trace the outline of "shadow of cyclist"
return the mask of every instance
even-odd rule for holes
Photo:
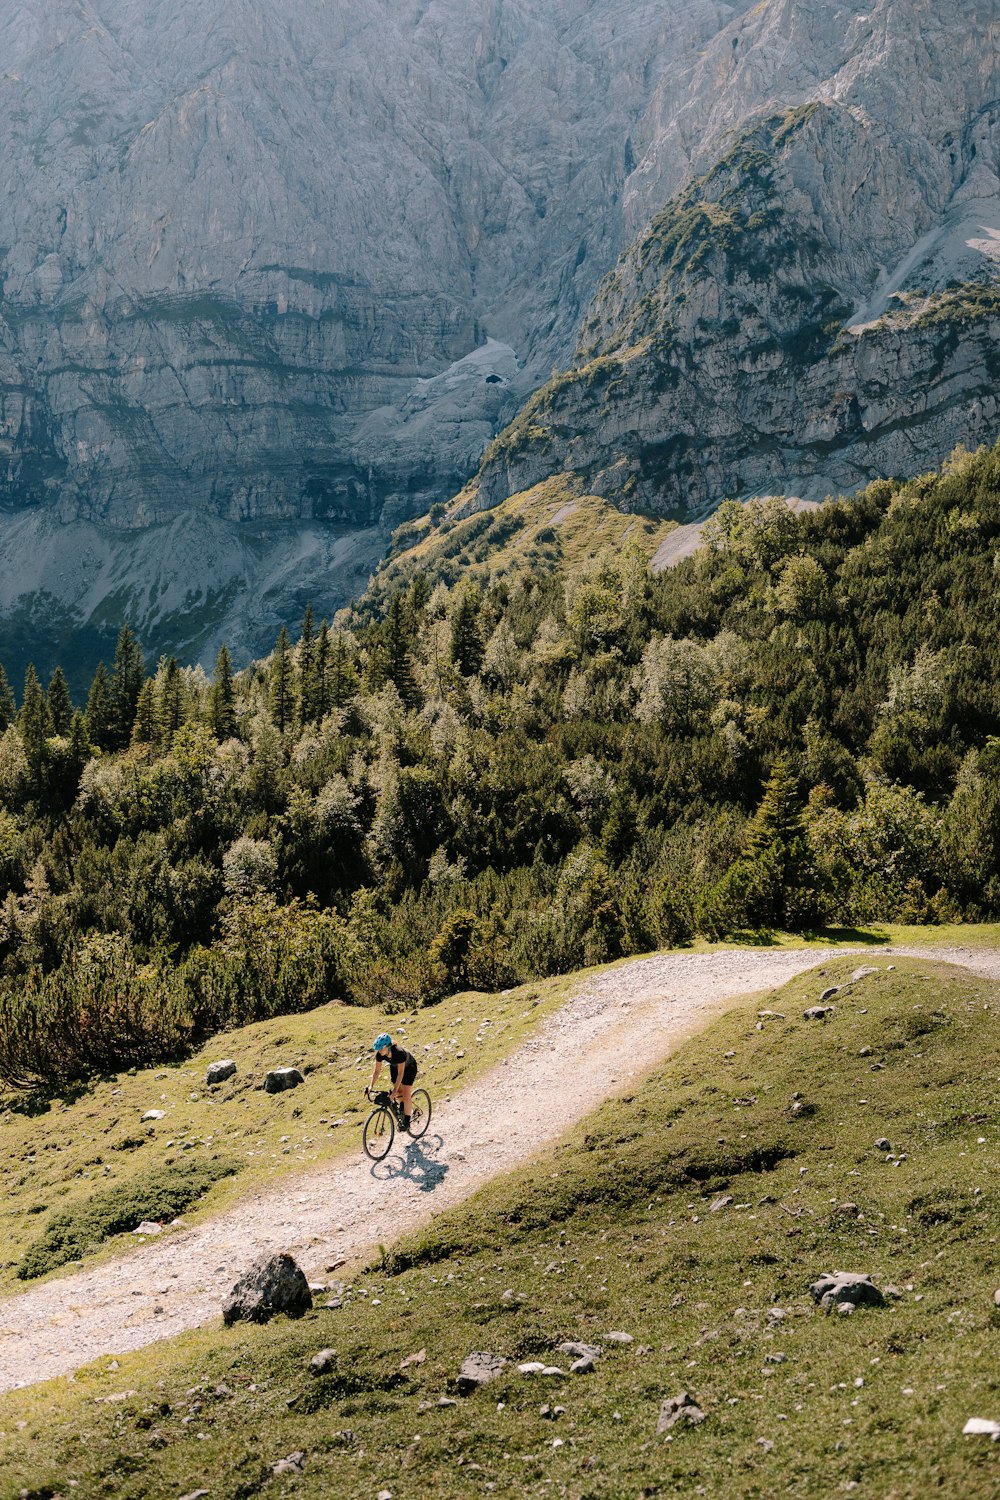
[[[444,1180],[449,1170],[448,1163],[428,1154],[423,1141],[408,1140],[405,1136],[400,1137],[405,1144],[402,1157],[389,1159],[373,1164],[370,1174],[383,1182],[401,1178],[414,1182],[420,1192],[433,1192]],[[444,1144],[442,1138],[436,1135],[427,1141],[431,1150],[436,1151]]]

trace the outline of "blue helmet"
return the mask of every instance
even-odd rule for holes
[[[386,1047],[391,1046],[391,1035],[384,1033],[376,1037],[373,1043],[373,1051],[376,1053]]]

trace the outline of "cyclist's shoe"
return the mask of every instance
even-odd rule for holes
[[[400,1127],[402,1131],[409,1133],[411,1116],[401,1115],[400,1120]]]

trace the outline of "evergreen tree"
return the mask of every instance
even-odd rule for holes
[[[41,793],[45,785],[45,773],[48,760],[47,738],[51,730],[51,721],[42,688],[33,665],[29,664],[26,672],[23,698],[18,724],[28,768],[30,782],[35,795]]]
[[[384,623],[383,636],[387,680],[393,682],[406,708],[414,708],[419,702],[420,696],[415,679],[411,652],[412,628],[402,593],[398,591],[392,596],[388,613]]]
[[[306,605],[303,619],[298,649],[299,687],[299,719],[302,726],[314,722],[317,717],[316,708],[316,641],[313,610],[311,602]]]
[[[467,587],[461,593],[452,621],[451,658],[464,677],[478,674],[483,665],[484,645],[479,628],[479,601],[474,591]]]
[[[156,723],[159,741],[164,748],[169,749],[173,742],[173,737],[184,721],[184,700],[182,676],[175,656],[161,660],[157,673],[156,686]]]
[[[316,643],[315,662],[315,717],[318,722],[322,722],[331,707],[329,675],[330,671],[330,646],[328,626],[325,619],[321,624]]]
[[[7,729],[15,720],[17,711],[14,695],[12,691],[4,668],[0,664],[0,733]]]
[[[340,709],[345,707],[356,694],[358,686],[358,674],[354,667],[343,631],[338,631],[331,654],[328,691],[329,707]]]
[[[145,665],[141,647],[129,625],[125,623],[119,633],[111,675],[111,724],[112,748],[123,748],[129,744],[139,695],[145,676]]]
[[[156,709],[152,679],[148,679],[143,683],[138,700],[136,714],[131,737],[132,743],[138,745],[154,745],[158,738]]]
[[[98,664],[89,691],[86,712],[86,724],[88,736],[91,744],[101,749],[110,749],[112,742],[112,706],[110,682],[105,664],[101,660]]]
[[[68,735],[73,716],[73,708],[67,683],[61,666],[57,665],[50,680],[47,695],[48,706],[54,733],[61,736]]]
[[[269,704],[272,718],[280,733],[284,733],[294,720],[294,696],[293,673],[289,635],[286,627],[282,626],[276,643],[271,666]]]
[[[233,737],[236,733],[237,727],[235,704],[235,692],[231,659],[227,648],[224,642],[220,647],[216,661],[209,702],[212,731],[220,741]]]

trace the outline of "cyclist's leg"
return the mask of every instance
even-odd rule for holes
[[[402,1109],[402,1124],[404,1130],[408,1130],[411,1116],[411,1099],[412,1087],[416,1077],[417,1070],[415,1064],[408,1065],[398,1086],[397,1091],[400,1097]]]

